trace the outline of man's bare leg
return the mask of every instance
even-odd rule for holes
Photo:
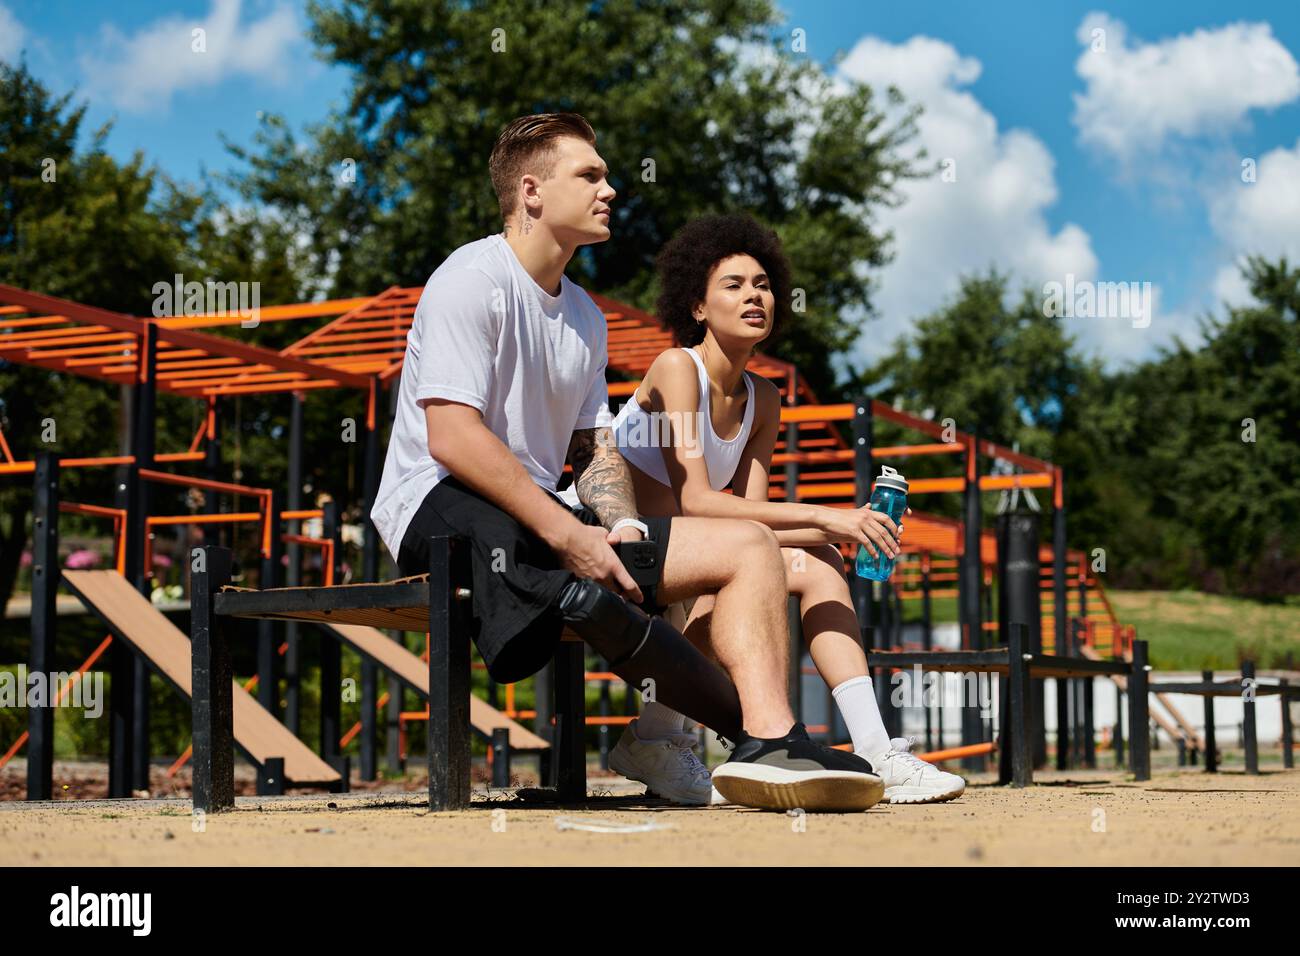
[[[755,522],[708,518],[674,518],[657,599],[664,605],[705,594],[714,594],[706,651],[728,672],[739,693],[746,732],[755,737],[774,738],[787,734],[795,721],[788,699],[788,643],[786,571],[779,544],[772,530]]]

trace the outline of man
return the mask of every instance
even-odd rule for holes
[[[503,232],[457,248],[427,281],[409,334],[395,421],[372,519],[405,575],[425,572],[430,535],[457,535],[469,538],[476,645],[496,681],[518,681],[550,660],[565,623],[583,637],[624,680],[737,743],[728,761],[713,774],[713,784],[726,800],[772,809],[862,810],[879,800],[883,787],[865,760],[813,744],[791,714],[787,694],[787,632],[784,569],[774,533],[756,523],[711,519],[638,519],[629,471],[612,440],[605,379],[607,323],[588,295],[563,275],[577,248],[609,239],[612,189],[591,128],[581,116],[560,113],[521,117],[503,129],[488,163],[504,221]],[[640,779],[677,802],[708,804],[713,789],[685,734],[621,747]],[[642,613],[705,593],[716,595],[706,657],[664,620]],[[660,574],[643,593],[614,549],[648,538]],[[571,511],[554,495],[567,456],[571,460],[582,510]]]

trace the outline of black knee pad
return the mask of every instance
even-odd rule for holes
[[[570,627],[614,667],[634,657],[641,648],[649,634],[652,619],[621,597],[593,581],[579,578],[567,585],[562,591],[558,600],[558,608],[566,623]]]

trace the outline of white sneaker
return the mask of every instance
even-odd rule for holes
[[[609,755],[609,767],[627,778],[646,784],[647,791],[677,804],[697,806],[707,806],[714,802],[711,775],[693,749],[697,741],[693,734],[683,733],[670,734],[667,738],[646,741],[639,738],[634,729],[638,721],[632,720]]]
[[[964,792],[966,782],[960,776],[943,771],[910,753],[914,738],[893,738],[891,742],[891,749],[880,758],[868,758],[876,772],[884,782],[884,802],[893,804],[943,802],[954,799]]]

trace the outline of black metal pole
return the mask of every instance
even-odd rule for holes
[[[363,505],[361,519],[363,530],[362,569],[363,581],[378,582],[379,537],[370,515],[377,493],[379,477],[378,379],[372,375],[367,412],[363,470]],[[363,780],[372,781],[377,778],[378,670],[374,662],[363,657],[361,667],[362,682],[361,750],[360,773]]]
[[[1125,763],[1125,742],[1123,726],[1124,716],[1124,694],[1116,684],[1116,718],[1113,733],[1115,757],[1115,766],[1120,769]]]
[[[232,555],[229,550],[208,545],[191,555],[191,589],[192,723],[193,807],[195,811],[213,812],[234,807],[233,772],[233,695],[230,651],[223,627],[214,613],[214,597],[231,578]]]
[[[145,322],[140,353],[142,369],[141,379],[135,387],[136,399],[134,411],[133,452],[137,468],[152,468],[154,464],[156,439],[157,364],[158,327],[152,322]],[[131,762],[131,783],[134,790],[149,790],[149,739],[151,674],[142,655],[133,656],[133,700]],[[133,527],[127,532],[139,541],[138,564],[127,567],[137,589],[149,600],[152,590],[152,568],[144,566],[143,553],[148,533],[147,519],[152,505],[152,483],[141,480],[135,484],[135,495],[128,520]]]
[[[223,470],[221,450],[222,440],[222,425],[219,400],[211,397],[209,409],[211,420],[211,432],[205,447],[204,474],[209,481],[223,481]],[[224,510],[218,492],[209,490],[205,495],[204,514],[220,514]],[[220,525],[204,533],[204,543],[225,545],[225,526]]]
[[[1209,773],[1217,772],[1218,758],[1215,728],[1215,717],[1214,696],[1211,692],[1203,696],[1204,704],[1204,716],[1205,726],[1204,730],[1205,746],[1205,771]],[[1212,684],[1214,679],[1214,674],[1212,670],[1203,670],[1202,675],[1203,683]]]
[[[1094,680],[1089,677],[1083,679],[1083,705],[1084,717],[1083,762],[1085,767],[1092,768],[1097,767],[1094,725]]]
[[[58,558],[59,454],[42,450],[35,455],[32,568],[30,670],[32,674],[49,676],[56,672],[56,634],[57,620],[56,601],[61,572]],[[45,699],[28,710],[27,785],[26,799],[31,800],[50,800],[53,790],[54,688],[47,682]],[[19,686],[18,693],[25,696],[28,688]]]
[[[1072,764],[1072,753],[1073,739],[1071,731],[1071,700],[1072,680],[1067,677],[1055,677],[1057,734],[1056,743],[1056,769],[1061,770],[1068,769]],[[1074,632],[1073,620],[1071,620],[1063,638],[1057,640],[1057,655],[1068,657],[1075,656],[1072,637]]]
[[[1290,706],[1291,691],[1288,678],[1283,677],[1278,680],[1282,690],[1280,697],[1282,708],[1281,718],[1282,726],[1282,735],[1281,739],[1283,767],[1291,770],[1294,766],[1294,732]]]
[[[320,709],[321,755],[328,763],[340,756],[342,673],[341,646],[340,642],[322,633],[319,643],[320,653]],[[338,505],[334,500],[324,504],[323,535],[334,542],[334,573],[338,574],[338,567],[341,563],[341,532]],[[342,583],[336,576],[335,583]]]
[[[1255,675],[1255,665],[1253,661],[1243,661],[1242,666],[1242,684],[1245,692],[1243,703],[1243,733],[1245,749],[1245,770],[1247,774],[1258,775],[1259,771],[1255,694],[1257,687]]]
[[[403,703],[406,693],[405,687],[397,677],[390,673],[388,677],[389,700],[385,717],[385,764],[391,773],[400,774],[404,772],[405,766],[401,751],[401,720],[400,716],[404,709]],[[396,412],[399,388],[388,389],[385,421],[390,430]],[[389,630],[389,637],[404,647],[405,643],[404,633],[396,630]],[[381,569],[378,573],[385,576],[388,562],[380,551]]]
[[[981,537],[982,521],[978,458],[979,438],[972,434],[968,439],[965,467],[965,484],[963,494],[963,550],[958,567],[959,583],[960,620],[964,632],[963,649],[977,650],[983,646],[981,602]],[[983,727],[977,710],[963,701],[961,707],[961,743],[966,746],[979,742],[983,735]],[[984,760],[978,757],[962,758],[962,768],[973,771],[981,769]]]
[[[603,770],[609,770],[610,733],[608,723],[602,722],[597,731],[599,767]],[[609,680],[601,680],[599,688],[598,713],[603,718],[609,717],[612,712]],[[603,672],[609,672],[608,662],[604,658],[598,657],[596,666]],[[496,707],[495,683],[489,684],[493,690],[491,702]]]
[[[553,745],[557,782],[557,797],[563,801],[584,799],[586,795],[585,735],[585,643],[562,641],[557,646],[554,657],[556,683],[555,690],[555,704],[556,728]]]
[[[429,619],[430,648],[429,663],[429,711],[427,748],[430,811],[465,808],[470,801],[469,721],[470,667],[469,642],[464,633],[455,633],[454,623],[459,617],[451,574],[450,538],[435,535],[430,540]]]
[[[930,555],[928,551],[921,554],[921,642],[923,651],[933,650],[932,611],[932,602],[930,572]],[[925,735],[927,751],[935,749],[932,724],[932,713],[930,702],[922,689],[925,717]],[[940,741],[943,734],[940,729]],[[939,714],[943,711],[940,705]]]
[[[1054,500],[1052,545],[1053,553],[1053,619],[1056,654],[1060,655],[1062,647],[1066,640],[1068,619],[1066,571],[1067,555],[1066,532],[1066,513],[1063,494],[1063,471],[1056,467],[1054,474]]]
[[[493,730],[491,743],[492,753],[492,786],[496,788],[505,788],[510,786],[510,762],[509,729],[502,727],[498,727]]]
[[[134,654],[124,642],[115,639],[108,652],[108,669],[110,677],[109,774],[109,798],[120,798],[131,796],[133,765],[132,756],[135,692],[135,675]],[[135,569],[143,565],[142,529],[135,522],[139,465],[137,461],[125,467],[115,498],[115,506],[126,510],[125,561],[126,575],[133,584],[137,581]],[[131,451],[135,449],[135,417],[133,413],[132,424]],[[133,389],[131,403],[133,411],[138,401],[138,393]]]
[[[258,620],[257,668],[258,676],[258,700],[261,706],[273,715],[278,715],[279,694],[277,669],[278,651],[278,642],[276,638],[276,622],[270,619]],[[260,573],[260,589],[276,588],[279,584],[282,545],[279,529],[280,515],[283,510],[283,492],[273,488],[269,513],[266,518],[270,528],[268,553],[262,557]]]
[[[554,711],[554,701],[555,667],[552,659],[533,676],[534,702],[534,732],[549,743],[550,747],[539,752],[539,775],[543,786],[556,786],[555,736],[553,723]],[[638,690],[629,686],[628,693],[629,702]]]
[[[1085,762],[1083,681],[1077,678],[1071,681],[1071,737],[1073,745],[1073,761],[1075,765],[1081,765]],[[1078,584],[1079,614],[1075,624],[1075,631],[1072,637],[1073,652],[1082,657],[1082,648],[1086,645],[1087,631],[1087,575],[1086,566],[1081,563]]]
[[[1148,643],[1144,640],[1134,640],[1132,652],[1132,668],[1129,680],[1130,745],[1130,768],[1137,781],[1150,780],[1150,729],[1148,687]]]
[[[1037,514],[1025,510],[998,515],[996,523],[997,556],[998,630],[1007,639],[1014,622],[1025,629],[1026,653],[1041,654],[1041,589],[1039,559],[1039,519]],[[1041,732],[1042,716],[1042,679],[1031,680],[1029,706],[1029,724],[1023,729],[1030,737],[1030,744],[1036,768],[1046,763],[1046,742]]]
[[[1001,720],[1002,754],[1000,761],[1000,782],[1020,789],[1032,784],[1032,738],[1029,732],[1029,674],[1028,627],[1020,622],[1012,622],[1009,628],[1007,689],[1005,699],[1008,707]]]
[[[855,507],[860,508],[869,503],[873,482],[873,419],[871,399],[863,394],[857,398],[853,423],[854,475],[855,487]],[[874,603],[873,582],[855,574],[850,577],[851,590],[858,621],[860,635],[864,648],[869,650],[876,646],[874,638]]]
[[[789,661],[788,668],[788,698],[796,719],[803,722],[802,703],[802,674],[803,640],[800,599],[797,595],[790,594],[787,598],[787,628]]]
[[[285,625],[286,652],[284,656],[285,704],[285,725],[296,737],[301,732],[301,684],[300,633],[297,621],[288,621]],[[286,509],[292,511],[303,510],[303,399],[301,393],[293,392],[291,397],[290,418],[290,431]],[[302,582],[301,570],[302,548],[297,542],[287,544],[287,561],[284,584],[289,587],[299,586]],[[286,530],[289,535],[301,535],[302,521],[294,520],[287,523]]]

